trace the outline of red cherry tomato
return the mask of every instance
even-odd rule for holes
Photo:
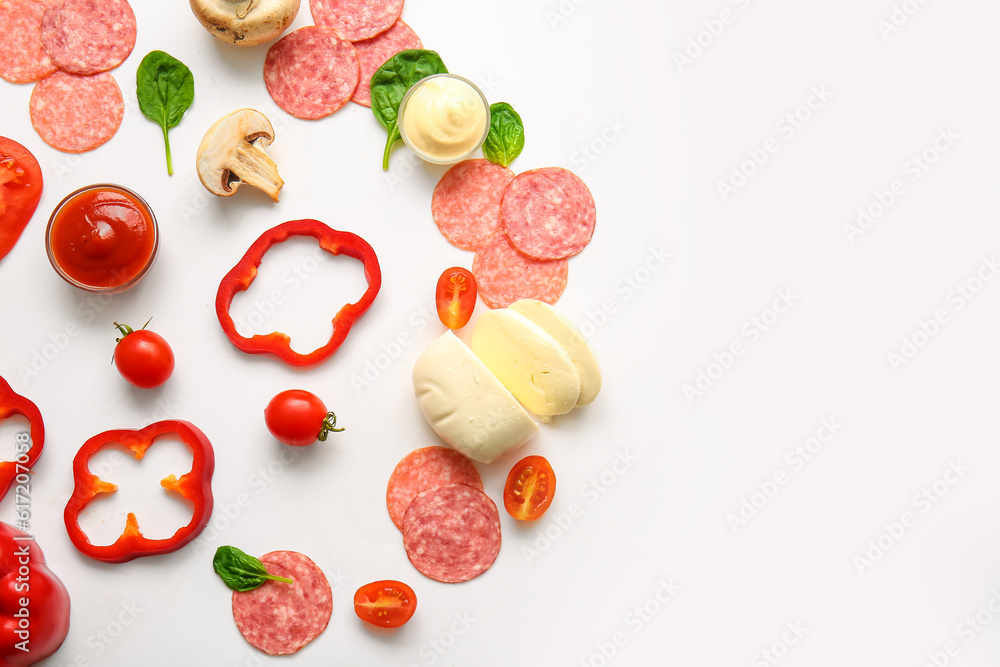
[[[476,281],[474,275],[467,269],[460,267],[453,267],[444,271],[438,280],[436,288],[436,305],[439,317],[442,323],[450,329],[459,329],[467,324],[475,308],[478,294]]]
[[[144,388],[156,387],[164,383],[171,375],[175,366],[174,355],[169,345],[163,337],[154,332],[143,329],[134,331],[130,326],[113,323],[123,335],[118,340],[114,353],[114,362],[121,375],[133,385]]]
[[[329,432],[333,431],[338,432],[345,429],[336,427],[336,415],[328,411],[321,399],[313,393],[303,390],[292,389],[281,392],[272,398],[264,412],[265,423],[271,435],[284,444],[292,446],[306,446],[318,440],[325,441]]]
[[[23,146],[14,140],[0,136],[0,259],[12,249],[30,220],[40,200],[43,187],[42,171],[35,157]]]
[[[515,464],[507,477],[503,495],[505,510],[516,520],[533,521],[542,516],[548,508],[555,494],[556,480],[552,467],[544,457],[535,455],[523,458]]]
[[[370,583],[359,588],[354,597],[355,612],[363,621],[379,627],[396,628],[406,623],[414,614],[417,602],[414,592],[407,584],[393,580],[384,580]]]

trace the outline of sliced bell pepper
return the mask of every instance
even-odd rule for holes
[[[40,200],[43,187],[42,172],[38,162],[28,149],[14,140],[0,136],[0,260],[4,257],[15,245],[34,213]]]
[[[317,220],[303,219],[283,223],[265,232],[251,246],[240,261],[222,280],[216,297],[216,312],[224,332],[234,346],[244,352],[253,354],[270,353],[291,365],[302,366],[319,363],[334,353],[343,342],[355,320],[369,309],[381,286],[381,271],[375,252],[365,240],[353,233],[335,230]],[[239,334],[229,311],[234,296],[238,292],[247,290],[255,278],[263,257],[272,246],[292,236],[311,236],[317,239],[321,248],[334,255],[346,255],[362,262],[368,287],[359,300],[341,307],[332,320],[333,330],[329,342],[307,354],[298,353],[291,348],[289,335],[279,332],[255,335],[248,338]]]
[[[63,514],[69,537],[78,550],[90,557],[104,562],[121,563],[140,557],[167,553],[177,550],[196,538],[209,521],[213,507],[211,480],[215,465],[214,451],[208,438],[194,424],[178,420],[156,422],[140,430],[112,430],[101,433],[87,440],[74,457],[73,468],[75,487]],[[128,513],[124,532],[113,544],[106,546],[94,546],[78,524],[79,513],[99,494],[116,492],[117,485],[105,481],[90,472],[88,464],[90,459],[107,444],[119,443],[133,452],[136,459],[142,459],[146,451],[157,439],[169,435],[177,436],[193,453],[192,469],[178,479],[172,474],[161,480],[161,486],[176,493],[193,505],[194,511],[190,523],[176,531],[169,539],[150,539],[142,536],[134,513]]]
[[[36,405],[28,399],[14,392],[4,378],[0,377],[0,421],[12,415],[22,415],[30,422],[29,442],[15,442],[15,461],[0,461],[0,499],[5,497],[17,475],[21,473],[27,473],[37,460],[42,451],[44,443],[44,426],[41,414]]]
[[[58,577],[50,571],[40,548],[32,537],[8,524],[0,522],[0,664],[9,667],[33,665],[56,652],[68,634],[70,622],[70,598],[67,590]]]

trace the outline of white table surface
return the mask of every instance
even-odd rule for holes
[[[1000,254],[996,5],[983,0],[866,2],[513,0],[504,4],[411,0],[402,16],[449,67],[518,109],[526,124],[527,146],[512,168],[567,167],[587,180],[600,212],[592,244],[573,260],[560,308],[580,322],[603,363],[605,388],[595,404],[549,423],[525,449],[479,470],[496,501],[510,466],[523,454],[543,453],[557,470],[558,497],[542,521],[525,527],[503,516],[503,549],[488,574],[460,586],[432,582],[413,569],[384,507],[385,484],[396,462],[412,448],[438,443],[413,400],[409,371],[423,346],[444,330],[431,312],[434,282],[442,269],[473,258],[444,241],[430,218],[430,194],[443,169],[423,165],[398,146],[387,174],[379,169],[384,133],[368,109],[352,104],[321,122],[296,120],[278,109],[264,89],[261,71],[266,49],[223,46],[200,27],[184,3],[133,2],[140,32],[134,52],[114,73],[129,104],[121,130],[107,145],[78,157],[52,150],[32,131],[27,109],[31,86],[0,83],[0,133],[24,142],[42,164],[46,188],[37,213],[14,251],[0,263],[0,374],[43,410],[48,438],[31,484],[31,529],[72,596],[71,634],[46,665],[457,665],[848,665],[996,665],[1000,657],[1000,450],[996,442]],[[305,216],[363,235],[379,253],[385,282],[373,306],[327,363],[304,370],[238,352],[223,335],[213,309],[218,282],[264,229]],[[107,429],[140,427],[163,418],[190,419],[210,437],[216,450],[215,514],[202,539],[173,554],[109,566],[82,556],[67,539],[61,512],[72,490],[71,459],[85,439]],[[132,186],[153,205],[163,236],[157,263],[139,287],[98,301],[60,281],[46,261],[42,239],[46,218],[60,198],[80,186],[102,181]],[[211,570],[212,553],[222,543],[256,554],[293,548],[315,559],[334,587],[334,611],[326,632],[297,655],[273,660],[247,645],[233,625],[229,592]],[[350,301],[364,286],[354,263],[328,259],[303,240],[272,250],[255,285],[232,313],[290,333],[302,351],[325,340],[332,306]],[[248,187],[226,200],[204,191],[192,168],[198,142],[215,119],[240,107],[255,107],[271,117],[278,135],[270,151],[286,183],[278,205]],[[182,503],[166,500],[156,481],[187,462],[176,443],[152,450],[140,464],[109,452],[99,463],[122,488],[84,520],[95,539],[114,540],[129,510],[138,512],[148,535],[164,536],[186,520]],[[136,110],[134,74],[144,53],[162,48],[190,66],[196,79],[196,102],[170,135],[177,173],[167,177],[159,129]],[[288,454],[264,429],[261,410],[277,391],[298,387],[319,393],[348,429],[326,443]],[[123,382],[111,364],[116,320],[139,326],[148,319],[176,351],[177,371],[159,390],[138,390]],[[384,577],[408,581],[420,598],[416,617],[397,632],[373,632],[354,616],[351,597],[359,585]],[[24,423],[0,422],[0,442],[11,442]],[[0,503],[0,519],[13,521],[13,493]],[[284,301],[271,314],[270,291],[279,290]],[[294,27],[313,22],[304,8]]]

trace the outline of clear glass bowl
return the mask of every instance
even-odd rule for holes
[[[425,161],[436,164],[453,164],[466,159],[481,147],[488,134],[490,126],[490,113],[489,104],[485,96],[477,86],[466,78],[451,73],[443,73],[429,76],[422,79],[415,84],[407,91],[402,100],[397,114],[399,131],[402,139],[412,152]],[[476,107],[483,109],[485,116],[485,121],[481,134],[472,146],[459,154],[450,155],[431,155],[417,146],[414,138],[408,136],[405,120],[408,105],[415,94],[431,81],[443,79],[461,82],[468,86],[474,93]]]

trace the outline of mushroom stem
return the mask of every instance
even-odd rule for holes
[[[235,163],[230,165],[231,178],[235,178],[263,191],[271,197],[274,202],[278,202],[278,194],[284,183],[279,175],[276,164],[272,161],[262,149],[256,146],[256,140],[238,143],[234,153]]]

